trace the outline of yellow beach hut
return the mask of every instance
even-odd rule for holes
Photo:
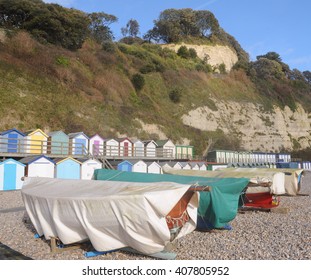
[[[47,150],[47,145],[48,135],[45,133],[40,129],[37,129],[35,130],[28,131],[27,130],[25,140],[26,138],[26,149],[27,153],[34,154],[46,154]]]

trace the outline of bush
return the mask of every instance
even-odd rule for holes
[[[178,56],[179,56],[186,59],[189,58],[189,52],[186,46],[181,46],[178,50],[177,52]]]
[[[102,45],[102,49],[107,52],[110,53],[115,53],[117,48],[115,44],[115,43],[108,41],[106,43],[105,41]]]
[[[197,63],[195,67],[197,71],[208,73],[212,73],[213,71],[212,66],[209,64],[201,63]]]
[[[174,102],[175,103],[179,103],[181,99],[182,93],[182,91],[180,89],[176,88],[174,89],[169,92],[169,96],[170,100]]]
[[[197,58],[197,53],[195,49],[191,48],[188,50],[189,56],[189,57],[193,59]]]
[[[65,66],[65,67],[69,66],[69,59],[63,56],[60,56],[56,58],[56,62],[58,65]]]
[[[136,91],[140,91],[144,86],[145,84],[145,80],[143,76],[140,74],[138,73],[133,75],[131,80],[133,85],[136,90]]]
[[[224,63],[221,63],[218,68],[221,74],[226,74],[226,67]]]

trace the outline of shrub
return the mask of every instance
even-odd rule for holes
[[[212,73],[213,71],[212,66],[209,64],[202,63],[198,63],[197,65],[196,63],[196,67],[195,65],[197,71],[208,73]]]
[[[178,50],[177,52],[178,56],[179,56],[186,59],[189,58],[189,52],[186,46],[181,46]]]
[[[59,65],[65,66],[65,67],[69,66],[69,59],[63,56],[60,56],[56,58],[56,63]]]
[[[145,83],[145,78],[140,74],[138,73],[133,75],[131,80],[133,85],[137,92],[138,91],[139,91],[144,87]]]
[[[189,57],[193,59],[197,58],[197,53],[195,49],[191,48],[188,50],[189,56]]]
[[[221,74],[226,74],[226,67],[224,63],[221,63],[218,68]]]
[[[181,89],[177,88],[174,89],[173,89],[169,92],[169,96],[170,100],[174,102],[175,103],[179,103],[181,99],[182,93]]]
[[[107,52],[110,53],[115,53],[116,51],[116,47],[115,43],[108,41],[106,43],[105,41],[102,45],[102,49]]]

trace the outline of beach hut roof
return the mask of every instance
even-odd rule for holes
[[[18,130],[14,128],[13,129],[5,130],[7,131],[0,132],[0,135],[5,135],[12,132],[15,132],[23,136],[27,136],[25,134]]]
[[[143,140],[145,141],[141,141],[146,145],[150,144],[148,143],[153,143],[157,146],[158,146],[157,142],[153,140]]]
[[[25,164],[22,163],[18,161],[11,158],[5,160],[1,162],[0,161],[0,165],[4,164],[8,162],[12,161],[17,164],[21,166],[25,167]]]
[[[187,165],[188,165],[192,166],[188,163],[190,162],[179,162],[179,164],[183,167]]]
[[[160,168],[161,166],[158,162],[154,161],[152,162],[146,162],[147,166],[149,166],[153,164],[155,164],[159,166]]]
[[[23,158],[20,160],[18,161],[24,164],[30,164],[36,161],[41,158],[45,158],[46,159],[52,163],[54,164],[55,162],[51,159],[43,155],[38,155],[40,156],[31,156]]]
[[[100,161],[95,159],[89,158],[83,158],[78,160],[80,163],[84,163],[88,161],[95,161],[100,162]]]
[[[75,138],[81,135],[82,135],[88,139],[90,138],[83,132],[76,132],[74,133],[69,133],[68,135],[70,139]]]
[[[48,133],[48,136],[53,136],[58,134],[62,134],[68,136],[65,132],[58,130],[60,131],[53,131]]]
[[[38,132],[42,134],[47,138],[48,138],[48,135],[40,129],[35,129],[37,130],[30,130],[24,133],[28,136],[30,135],[30,136]]]
[[[56,164],[61,164],[59,163],[63,162],[67,160],[71,160],[76,162],[80,164],[81,162],[78,160],[71,157],[67,157],[65,158],[60,158],[54,159],[54,160]]]
[[[96,133],[96,134],[91,135],[90,138],[91,139],[96,137],[100,137],[103,141],[104,139],[105,138],[100,135]]]
[[[119,142],[123,142],[123,141],[127,140],[131,142],[132,142],[128,137],[125,137],[121,138],[116,138],[115,140]]]
[[[188,162],[188,163],[191,167],[198,166],[199,166],[198,163],[194,162]]]
[[[166,139],[164,140],[160,140],[156,141],[156,143],[159,147],[163,147],[167,142],[172,141],[170,139]]]

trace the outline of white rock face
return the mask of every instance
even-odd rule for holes
[[[183,44],[170,44],[162,45],[163,48],[166,47],[177,52],[178,50],[181,46],[185,46],[189,49],[192,48],[196,50],[198,57],[202,59],[207,58],[207,63],[213,66],[218,66],[223,63],[224,63],[226,67],[226,71],[230,71],[233,66],[238,60],[237,54],[232,49],[227,46],[218,45],[214,46],[206,45],[197,45],[187,44],[181,43]]]
[[[293,149],[295,143],[299,143],[302,149],[309,147],[311,143],[311,114],[307,113],[299,103],[295,112],[286,106],[284,110],[278,107],[274,107],[273,111],[269,113],[261,111],[260,105],[249,103],[223,102],[225,101],[214,100],[218,110],[214,111],[206,106],[200,107],[190,111],[181,117],[184,124],[194,127],[203,131],[214,131],[218,129],[222,130],[225,134],[232,134],[237,131],[241,133],[242,147],[248,150],[273,151],[278,151],[283,147],[289,150]]]

